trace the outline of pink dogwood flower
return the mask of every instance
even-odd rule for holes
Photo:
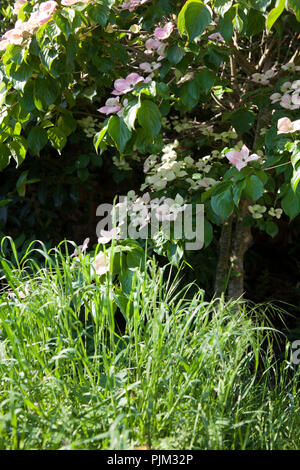
[[[219,42],[223,42],[225,41],[222,35],[220,34],[222,33],[217,32],[215,33],[214,33],[208,36],[208,39],[212,41],[214,40]]]
[[[291,97],[292,103],[298,107],[300,107],[300,92],[299,90],[295,92],[291,95]]]
[[[292,133],[298,131],[300,131],[300,119],[292,122],[289,118],[285,117],[280,119],[279,119],[277,123],[277,129],[278,129],[277,133],[279,134],[288,133]]]
[[[161,41],[151,38],[147,40],[146,39],[145,46],[147,51],[152,52],[155,50],[157,50],[163,43]]]
[[[144,3],[148,1],[149,0],[131,0],[127,3],[123,3],[121,6],[122,9],[127,9],[131,12],[138,7]]]
[[[7,50],[5,49],[9,46],[10,42],[6,39],[4,39],[0,41],[0,51]]]
[[[234,166],[240,171],[242,168],[246,167],[248,162],[256,160],[258,160],[260,157],[256,154],[249,155],[249,150],[245,144],[240,151],[235,150],[227,152],[225,156],[232,164]]]
[[[105,106],[99,108],[98,110],[99,112],[107,115],[111,114],[116,113],[122,109],[122,105],[121,107],[119,101],[119,96],[115,97],[117,98],[110,98],[106,100],[105,105]]]
[[[77,3],[87,3],[90,1],[88,0],[62,0],[61,3],[61,5],[66,6],[72,6]]]
[[[291,95],[285,94],[284,94],[281,99],[280,103],[281,107],[285,108],[286,109],[294,110],[298,108],[299,106],[300,105],[296,104],[293,103]]]
[[[78,246],[78,251],[76,248],[73,254],[72,253],[71,258],[78,255],[80,252],[83,253],[87,250],[90,239],[91,238],[86,238],[83,243],[83,244]]]
[[[141,63],[139,66],[140,69],[147,73],[151,73],[162,66],[160,65],[162,64],[154,62],[150,63],[146,62],[145,63]]]
[[[118,95],[125,94],[133,90],[136,84],[144,80],[145,79],[138,74],[136,73],[130,73],[124,80],[123,78],[115,80],[114,85],[114,89],[112,93],[114,95]]]
[[[97,275],[102,275],[106,273],[110,270],[110,253],[99,252],[94,261],[93,265],[94,267]]]
[[[267,85],[270,83],[270,79],[274,77],[275,74],[276,76],[276,71],[272,69],[271,69],[263,73],[256,73],[252,74],[252,76],[251,80],[256,83],[263,85]]]
[[[23,31],[17,27],[16,27],[13,29],[8,31],[3,35],[3,39],[7,41],[8,41],[9,44],[13,44],[18,45],[22,44],[23,40]]]
[[[33,13],[30,17],[28,23],[30,23],[33,25],[40,26],[50,20],[52,16],[58,5],[56,1],[52,0],[51,0],[44,2],[39,6],[39,10]]]
[[[14,5],[13,13],[14,15],[18,15],[19,11],[27,2],[27,0],[17,0]]]
[[[168,38],[172,32],[174,28],[174,24],[172,22],[168,22],[163,28],[157,27],[154,31],[154,37],[159,40],[163,40]]]
[[[273,104],[280,101],[282,97],[283,96],[279,93],[272,93],[274,94],[270,95],[270,99],[272,103]]]
[[[101,230],[100,235],[100,236],[98,239],[98,243],[105,244],[109,243],[112,239],[119,239],[120,237],[120,229],[121,228],[117,227],[109,231],[105,230]]]

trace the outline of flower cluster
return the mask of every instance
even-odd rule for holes
[[[159,156],[151,155],[146,159],[144,166],[144,173],[151,173],[146,178],[145,182],[140,189],[144,190],[147,186],[154,190],[163,190],[167,185],[167,183],[181,177],[187,176],[187,172],[185,170],[186,165],[184,161],[178,161],[175,149],[178,145],[178,141],[176,141],[172,144],[166,145],[162,150],[163,154],[159,162]]]
[[[250,213],[254,219],[259,219],[263,218],[263,214],[266,213],[267,207],[262,205],[256,204],[248,207]],[[281,208],[276,208],[272,207],[268,210],[268,214],[272,217],[276,217],[279,220],[283,212]]]
[[[27,21],[24,22],[20,20],[17,21],[14,28],[6,32],[2,37],[0,44],[0,51],[5,50],[8,45],[12,44],[17,45],[21,45],[26,39],[30,38],[31,34],[43,24],[51,19],[54,12],[58,6],[57,2],[53,0],[49,0],[40,4],[38,10],[32,13]],[[23,5],[19,2],[16,6],[16,11],[18,11]]]
[[[96,129],[94,128],[98,127],[98,121],[91,116],[88,116],[80,120],[78,120],[79,125],[81,126],[86,136],[90,138],[94,136],[96,132]]]
[[[185,207],[184,200],[178,193],[175,199],[163,197],[159,198],[151,199],[149,193],[145,193],[140,197],[132,190],[118,203],[114,207],[112,215],[115,222],[115,227],[110,230],[100,230],[100,236],[97,243],[106,244],[114,239],[127,238],[128,236],[127,230],[130,225],[140,232],[148,226],[150,222],[157,229],[160,222],[174,222],[177,218],[179,213],[184,211]]]
[[[283,84],[280,89],[281,93],[273,93],[270,97],[272,104],[279,102],[280,106],[286,109],[293,110],[300,108],[300,79],[292,82],[288,81]]]
[[[156,191],[165,189],[169,183],[178,179],[182,179],[189,185],[188,192],[196,191],[201,188],[208,190],[218,182],[215,179],[207,177],[212,167],[207,161],[213,158],[209,155],[208,155],[196,161],[188,155],[179,161],[176,149],[178,145],[177,139],[174,143],[166,145],[162,150],[162,156],[151,155],[144,161],[144,171],[147,175],[144,183],[141,187],[142,192],[145,188],[150,187],[151,190]]]
[[[271,207],[268,212],[268,214],[272,217],[277,217],[275,218],[280,219],[281,216],[283,211],[282,210],[281,208],[277,208],[277,209],[273,207]]]
[[[117,156],[113,156],[112,161],[113,159],[113,163],[119,170],[124,171],[128,171],[132,170],[132,169],[129,164],[126,160],[125,158],[120,158]]]
[[[155,28],[154,33],[154,38],[150,38],[146,40],[145,45],[146,51],[145,49],[145,54],[152,54],[157,53],[158,55],[157,62],[152,63],[158,68],[157,63],[165,57],[165,49],[169,43],[162,42],[170,36],[174,28],[174,24],[171,22],[167,22],[164,27],[159,27]]]
[[[126,99],[123,100],[123,104],[120,103],[120,96],[128,93],[134,89],[137,84],[141,82],[145,82],[145,79],[137,73],[131,73],[125,78],[120,78],[115,80],[114,84],[114,88],[111,94],[116,96],[112,97],[106,100],[105,105],[97,110],[102,113],[107,115],[111,114],[116,113],[120,116],[122,115],[123,111],[129,101]]]
[[[248,207],[249,211],[254,219],[259,219],[263,217],[263,215],[266,211],[266,207],[264,206],[258,205],[260,204],[256,204],[252,206],[251,205]]]

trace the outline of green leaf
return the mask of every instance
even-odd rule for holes
[[[34,126],[30,131],[27,138],[28,145],[34,154],[38,154],[42,148],[46,145],[48,141],[48,137],[47,132],[46,130],[40,127]]]
[[[12,200],[13,199],[0,199],[0,207],[4,207],[4,206],[9,204]]]
[[[139,123],[149,137],[154,137],[158,135],[160,131],[161,127],[161,114],[156,104],[149,100],[143,100],[137,114],[138,120]]]
[[[239,10],[236,10],[236,14],[234,18],[233,19],[233,24],[238,33],[241,33],[243,29],[244,23],[241,17],[239,16],[238,11]]]
[[[219,19],[218,27],[219,31],[223,37],[227,42],[230,41],[233,35],[234,30],[233,25],[233,20],[235,16],[235,10],[236,9],[232,8],[224,15],[224,17]]]
[[[222,16],[231,8],[233,1],[234,0],[215,0],[214,7],[215,10],[218,15]]]
[[[268,30],[271,30],[272,27],[282,13],[285,7],[285,4],[286,0],[277,0],[275,8],[272,9],[268,15],[266,22],[266,26]]]
[[[210,244],[213,239],[213,227],[211,223],[206,219],[204,219],[204,243],[205,249]]]
[[[8,148],[5,144],[0,144],[0,171],[7,167],[10,161],[11,153]]]
[[[129,251],[126,257],[127,265],[130,269],[131,268],[139,267],[144,264],[144,253],[142,249],[134,249],[130,251]]]
[[[174,44],[168,48],[166,52],[167,57],[170,63],[174,65],[178,64],[182,59],[184,55],[184,50],[177,45],[178,44]]]
[[[64,109],[61,114],[57,121],[57,126],[62,129],[66,136],[68,136],[74,132],[77,126],[77,123],[72,114],[70,111]]]
[[[218,194],[212,196],[211,201],[211,205],[214,212],[223,219],[225,219],[229,217],[232,213],[234,208],[233,195],[231,186],[221,192],[216,193]]]
[[[233,189],[233,198],[234,202],[237,207],[239,206],[239,202],[244,188],[245,188],[246,184],[246,180],[244,179],[243,179],[234,184]]]
[[[253,111],[248,110],[244,108],[242,108],[231,114],[231,121],[232,125],[238,134],[242,134],[250,130],[254,123],[256,117]]]
[[[26,155],[27,149],[27,143],[25,139],[21,136],[14,136],[14,140],[10,142],[6,143],[10,151],[11,156],[14,158],[17,164],[17,167],[21,166],[20,165],[24,160]]]
[[[180,12],[178,18],[178,28],[181,35],[187,34],[189,41],[191,41],[202,34],[206,27],[211,23],[212,19],[211,11],[204,4],[201,0],[188,0],[183,7]]]
[[[93,141],[96,152],[98,153],[99,146],[100,146],[106,133],[108,129],[108,125],[104,125],[106,126],[104,127],[94,136],[94,140]]]
[[[171,264],[176,266],[177,268],[184,254],[184,251],[182,247],[177,243],[172,243],[168,251],[167,255],[169,260]]]
[[[64,34],[67,39],[72,32],[72,29],[70,24],[68,20],[61,14],[57,12],[54,13],[53,18],[56,24],[63,33]]]
[[[25,48],[19,45],[15,45],[11,44],[9,46],[8,44],[6,51],[3,55],[1,59],[1,61],[5,64],[12,62],[20,66],[24,59],[25,49]]]
[[[293,166],[293,174],[291,182],[292,187],[295,193],[300,179],[300,141],[295,141],[293,145],[294,146],[294,150],[291,157],[291,161]]]
[[[123,113],[123,117],[124,121],[129,129],[131,130],[135,128],[135,122],[137,115],[139,109],[141,104],[139,99],[138,101],[134,100],[134,101],[129,102],[127,106],[125,108]]]
[[[16,188],[19,188],[26,183],[28,172],[28,170],[27,170],[23,172],[22,172],[16,183]]]
[[[300,180],[300,167],[298,170],[294,171],[291,181],[291,184],[294,192],[296,192],[296,190]]]
[[[87,13],[90,18],[97,23],[103,26],[105,26],[107,22],[109,14],[109,10],[107,6],[102,4],[97,4],[99,5],[90,5],[88,9],[87,8]]]
[[[50,47],[45,47],[41,50],[39,54],[42,64],[49,70],[51,70],[51,67],[54,61],[59,55],[59,50],[57,46],[57,48],[48,46]]]
[[[139,152],[144,154],[147,153],[152,153],[152,144],[153,140],[151,136],[142,128],[138,128],[136,132],[136,136],[135,145]]]
[[[66,144],[67,143],[67,139],[65,133],[59,128],[55,126],[53,126],[47,130],[47,134],[50,141],[53,147],[58,150],[59,153]]]
[[[270,237],[275,237],[277,235],[278,231],[278,226],[272,221],[267,221],[266,224],[265,229],[268,235],[272,236]]]
[[[120,153],[123,153],[127,143],[129,140],[131,136],[131,132],[130,131],[126,125],[123,119],[116,116],[112,116],[109,121],[108,124],[108,131]]]
[[[291,219],[295,218],[300,212],[300,197],[298,193],[294,193],[293,189],[290,187],[281,201],[281,205],[284,211],[290,218]]]
[[[49,106],[55,102],[58,97],[58,87],[55,80],[48,77],[38,77],[34,82],[34,102],[37,109],[42,111],[46,111]]]
[[[246,178],[245,194],[249,197],[255,202],[262,196],[264,187],[262,182],[256,175],[252,175]]]
[[[30,112],[35,109],[34,96],[33,98],[34,90],[34,82],[32,81],[28,81],[25,85],[23,92],[19,99],[19,102],[22,108],[25,112]]]
[[[199,86],[200,90],[200,92],[207,94],[214,84],[214,80],[215,78],[214,73],[207,69],[202,69],[197,73],[196,77],[196,81]]]
[[[247,27],[246,32],[249,37],[251,37],[260,33],[264,30],[265,26],[265,18],[263,14],[258,11],[254,9],[250,9],[247,16]]]
[[[185,83],[181,86],[180,91],[180,98],[184,106],[189,110],[196,106],[199,100],[200,95],[200,91],[199,86],[196,79],[193,80]]]
[[[298,0],[288,0],[288,4],[289,6],[294,12],[298,21],[300,22],[300,1]]]
[[[10,77],[11,75],[13,85],[15,89],[23,91],[24,87],[25,87],[26,83],[31,76],[33,72],[33,66],[24,62],[17,68],[16,66],[11,69]]]
[[[265,12],[267,8],[272,2],[272,0],[250,0],[252,7],[260,11]]]

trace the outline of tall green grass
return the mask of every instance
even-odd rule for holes
[[[180,290],[177,280],[150,260],[143,271],[135,270],[131,288],[124,294],[117,279],[109,275],[100,278],[94,275],[89,256],[81,257],[78,263],[57,249],[48,254],[44,249],[31,247],[23,259],[10,261],[1,258],[3,288],[0,299],[0,449],[132,449],[143,445],[155,449],[298,449],[300,440],[299,367],[291,365],[289,345],[281,340],[282,357],[279,361],[274,352],[275,340],[281,337],[269,325],[263,307],[251,309],[244,301],[225,303],[223,299],[205,302],[202,289],[190,298],[188,286]],[[121,324],[119,306],[126,317],[126,324]],[[32,257],[39,254],[45,261],[38,264]]]

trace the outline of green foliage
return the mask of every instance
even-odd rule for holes
[[[7,222],[12,223],[10,207],[26,202],[24,212],[29,220],[36,221],[39,207],[33,208],[32,200],[45,201],[49,171],[57,172],[59,182],[53,190],[52,210],[64,207],[70,188],[85,186],[91,188],[98,177],[97,169],[103,160],[107,166],[105,176],[117,193],[123,190],[150,191],[152,198],[181,195],[186,203],[205,205],[205,248],[212,241],[214,229],[231,216],[239,214],[241,201],[246,198],[252,203],[265,208],[262,216],[250,218],[252,225],[274,236],[282,207],[286,219],[294,219],[299,214],[298,193],[300,175],[298,130],[280,132],[278,126],[281,118],[287,118],[297,127],[298,95],[297,80],[298,64],[293,44],[289,51],[290,38],[299,34],[299,10],[297,1],[246,0],[235,2],[228,0],[203,1],[199,0],[146,2],[129,9],[114,1],[94,0],[87,3],[79,2],[67,8],[59,4],[48,18],[27,31],[19,32],[20,23],[25,30],[39,9],[40,1],[32,1],[21,8],[15,32],[21,38],[2,39],[0,71],[0,171],[7,171],[9,176],[0,198],[11,203],[3,205],[0,217],[3,230]],[[177,263],[185,256],[179,241],[170,240],[162,252]],[[10,5],[4,12],[4,30],[13,29],[17,19]],[[156,158],[155,174],[144,171],[146,160],[150,155]],[[177,150],[164,150],[178,140]],[[48,169],[40,175],[43,158]],[[18,185],[19,177],[28,171],[25,180]],[[72,201],[77,201],[79,196],[72,192]],[[47,222],[38,222],[47,231]],[[54,164],[54,153],[61,155]],[[37,182],[27,189],[29,180]],[[73,161],[67,164],[69,152]],[[92,141],[99,157],[91,148]],[[275,43],[278,47],[275,61]],[[290,81],[291,90],[285,88]],[[234,151],[236,159],[229,157]]]

